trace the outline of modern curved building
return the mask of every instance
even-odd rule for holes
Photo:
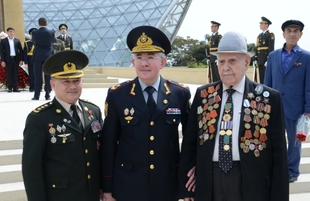
[[[82,51],[87,54],[90,60],[89,66],[113,66],[126,67],[130,66],[131,54],[126,44],[126,37],[129,31],[133,28],[142,25],[148,25],[157,27],[167,34],[172,43],[184,19],[192,0],[39,0],[23,0],[25,30],[26,34],[30,28],[38,26],[38,18],[45,17],[48,21],[48,28],[58,30],[59,24],[64,23],[68,24],[68,29],[67,33],[73,37],[74,49]]]

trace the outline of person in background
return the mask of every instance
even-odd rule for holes
[[[53,49],[52,44],[56,42],[56,40],[55,35],[53,31],[49,29],[47,29],[47,22],[46,18],[39,18],[38,22],[39,26],[39,29],[32,33],[32,40],[35,46],[33,56],[33,62],[35,77],[35,86],[34,97],[30,100],[39,100],[43,82],[42,77],[42,68],[44,63],[53,53]],[[50,93],[52,89],[51,90],[50,81],[50,76],[45,74],[44,75],[44,79],[45,83],[44,87],[45,93],[45,100],[50,100]]]
[[[64,41],[65,45],[65,49],[67,50],[69,49],[73,49],[73,41],[72,36],[68,35],[67,34],[68,26],[65,24],[60,24],[59,27],[59,29],[61,33],[62,34],[57,37],[57,38],[63,41]]]
[[[103,122],[101,112],[99,107],[92,103],[79,98],[82,93],[83,77],[84,75],[83,70],[88,64],[88,58],[84,53],[74,50],[70,50],[57,53],[51,56],[44,64],[43,70],[45,74],[51,75],[51,85],[55,93],[55,98],[51,101],[40,106],[33,110],[27,117],[23,134],[22,173],[27,197],[29,201],[99,201],[100,197],[99,145],[99,139],[101,136],[101,130]]]
[[[260,83],[264,83],[264,79],[266,67],[266,64],[269,53],[273,51],[275,42],[275,37],[274,33],[268,30],[269,26],[273,23],[270,20],[265,17],[261,17],[260,28],[262,31],[257,37],[256,45],[256,49],[255,60],[257,60],[258,67],[259,71],[259,81]]]
[[[298,41],[302,37],[304,25],[300,20],[287,20],[282,25],[283,36],[286,42],[284,43],[283,47],[270,53],[268,58],[265,79],[264,83],[269,86],[280,92],[282,97],[285,115],[285,126],[288,142],[288,166],[289,182],[293,182],[297,180],[300,173],[299,169],[301,153],[301,143],[296,143],[296,127],[298,118],[303,114],[306,114],[310,118],[310,93],[309,95],[310,87],[310,52],[303,49],[298,45]]]
[[[254,82],[247,78],[245,74],[250,64],[251,58],[254,54],[247,52],[247,44],[244,36],[236,32],[226,32],[219,44],[218,51],[212,54],[217,55],[219,73],[222,80],[199,87],[196,91],[186,129],[183,138],[179,166],[180,188],[180,197],[187,201],[191,200],[200,201],[271,201],[278,200],[289,201],[289,189],[287,159],[287,151],[286,147],[284,114],[281,96],[279,92],[264,85]],[[189,172],[193,167],[195,168],[194,186],[194,193],[188,187],[191,178]]]
[[[27,64],[28,68],[29,80],[29,90],[30,92],[34,92],[34,81],[35,77],[33,63],[33,59],[34,45],[32,39],[28,40],[27,39],[24,43],[24,47],[23,51],[24,55],[24,63]],[[30,36],[32,36],[32,32],[37,30],[37,28],[30,28],[28,32]]]
[[[222,37],[222,36],[218,31],[219,27],[221,24],[217,22],[213,21],[211,21],[211,31],[212,33],[210,38],[209,39],[208,43],[209,47],[208,50],[208,59],[210,60],[210,64],[212,75],[212,81],[214,82],[220,80],[220,78],[216,61],[216,56],[215,56],[210,53],[215,52],[218,50],[218,45]]]
[[[169,40],[165,34],[157,28],[150,26],[140,26],[131,30],[127,37],[127,44],[133,54],[132,63],[138,76],[134,79],[109,88],[105,104],[105,117],[101,142],[101,166],[103,198],[107,201],[135,201],[139,200],[148,201],[178,201],[178,166],[180,149],[179,148],[179,125],[182,124],[182,132],[185,129],[190,108],[190,92],[188,87],[171,80],[164,79],[160,74],[160,70],[164,68],[167,62],[166,55],[171,51],[171,45]]]
[[[0,48],[1,59],[2,59],[1,65],[6,68],[7,85],[8,91],[9,92],[21,92],[18,88],[18,71],[19,65],[23,65],[23,51],[22,46],[20,40],[14,37],[15,32],[14,28],[10,27],[8,28],[7,29],[7,33],[8,37],[1,39]]]
[[[53,46],[54,54],[59,52],[65,50],[65,43],[61,40],[62,39],[56,38],[56,42],[52,44],[54,45]],[[55,34],[55,38],[56,36],[56,30],[53,29],[53,30]]]

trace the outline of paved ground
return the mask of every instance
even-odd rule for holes
[[[19,140],[23,138],[22,134],[26,118],[29,113],[38,106],[43,104],[47,102],[44,98],[44,92],[41,93],[41,99],[37,101],[30,100],[32,99],[34,93],[30,93],[28,90],[22,91],[19,93],[7,93],[7,91],[3,89],[0,89],[0,141],[15,140]],[[89,100],[93,102],[99,106],[103,112],[104,108],[104,104],[107,92],[107,88],[84,88],[81,98]],[[306,201],[310,200],[310,196],[309,192],[304,194],[294,194],[290,196],[290,201]],[[196,89],[199,85],[188,84],[192,93],[193,98]],[[128,79],[119,79],[120,82],[127,80]],[[50,97],[54,96],[53,91]]]

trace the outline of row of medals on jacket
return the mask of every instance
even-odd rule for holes
[[[51,135],[51,143],[56,143],[57,141],[56,134],[56,130],[53,126],[53,123],[51,123],[47,126],[51,127],[49,128],[49,132]],[[62,137],[62,142],[63,144],[66,143],[67,137],[71,135],[71,133],[66,133],[64,134],[59,134],[57,135],[58,137]],[[57,130],[59,133],[64,132],[65,132],[66,128],[67,127],[63,124],[62,126],[57,125]],[[92,111],[85,107],[84,106],[84,110],[89,111],[88,114],[89,114],[88,119],[90,120],[94,119],[94,117],[90,112]],[[66,119],[63,119],[64,122],[68,122],[70,125],[71,121],[69,118],[69,120],[65,118]],[[57,113],[61,113],[61,110],[59,109],[56,110]]]
[[[251,92],[247,94],[247,99],[244,99],[243,104],[244,115],[243,119],[246,123],[245,124],[245,130],[244,135],[241,139],[240,146],[244,153],[248,153],[250,150],[254,152],[255,157],[259,157],[261,152],[266,146],[267,136],[265,127],[268,126],[268,121],[270,117],[271,106],[269,104],[269,91],[263,91],[262,85],[258,85],[258,86],[255,90],[256,96]],[[221,99],[218,94],[219,85],[215,86],[210,86],[207,92],[205,89],[201,91],[202,102],[203,104],[203,108],[198,109],[198,114],[202,114],[198,119],[199,123],[200,133],[204,133],[200,135],[200,145],[203,145],[204,142],[209,139],[211,140],[214,138],[216,118],[217,116],[216,110],[219,106]],[[219,132],[220,135],[225,135],[224,138],[223,149],[227,151],[232,148],[229,145],[228,140],[232,133],[232,126],[231,117],[229,114],[229,109],[227,109],[225,115],[223,115],[221,126],[221,130]],[[255,126],[254,134],[252,133],[251,124],[252,121]]]

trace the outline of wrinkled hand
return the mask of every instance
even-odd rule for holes
[[[195,166],[191,168],[187,174],[188,178],[189,177],[188,181],[185,186],[186,187],[188,191],[192,191],[193,192],[195,191],[196,183],[196,179],[195,172],[196,166]]]
[[[112,193],[103,193],[102,197],[103,199],[103,201],[115,201],[117,200],[112,197]]]
[[[184,201],[194,201],[194,198],[184,198]]]
[[[6,67],[6,63],[3,61],[2,60],[1,65],[4,67]]]
[[[310,114],[308,113],[306,113],[304,114],[310,118]]]

